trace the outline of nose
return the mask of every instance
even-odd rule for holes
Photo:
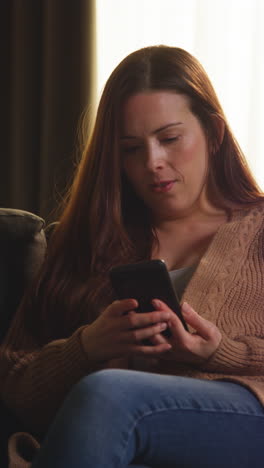
[[[163,168],[166,162],[166,154],[164,148],[156,142],[152,143],[148,143],[145,150],[145,157],[144,164],[147,169],[152,171],[154,170],[155,171]]]

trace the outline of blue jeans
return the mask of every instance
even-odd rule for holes
[[[97,372],[84,378],[72,389],[58,413],[50,429],[37,458],[32,468],[158,468],[181,468],[185,467],[200,468],[258,468],[264,465],[264,413],[263,408],[255,396],[248,390],[239,384],[221,381],[211,381],[125,370],[110,369]]]

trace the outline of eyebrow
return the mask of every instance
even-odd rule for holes
[[[172,123],[171,123],[154,130],[152,133],[152,134],[156,134],[160,132],[173,126],[178,126],[183,124],[183,122],[174,122]],[[139,138],[131,135],[121,136],[121,140],[128,139],[134,139]]]

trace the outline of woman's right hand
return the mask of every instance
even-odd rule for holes
[[[138,305],[135,299],[116,300],[107,307],[97,319],[90,325],[88,325],[83,329],[81,337],[83,346],[88,358],[91,363],[101,362],[134,354],[153,356],[157,356],[171,349],[171,345],[167,343],[158,344],[149,346],[143,343],[144,340],[149,339],[165,330],[171,317],[171,312],[155,311],[144,313],[134,312]]]

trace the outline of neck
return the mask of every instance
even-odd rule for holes
[[[183,213],[173,217],[160,219],[155,220],[155,227],[157,231],[171,232],[182,227],[191,228],[197,225],[209,224],[214,223],[222,223],[227,221],[228,216],[225,210],[215,208],[215,209],[197,211],[197,210],[187,213]]]
[[[158,229],[167,228],[167,226],[173,226],[194,225],[199,224],[205,222],[214,222],[214,220],[227,218],[228,210],[215,204],[208,196],[206,187],[203,188],[200,194],[191,206],[183,207],[180,209],[165,213],[154,214],[154,225]]]

